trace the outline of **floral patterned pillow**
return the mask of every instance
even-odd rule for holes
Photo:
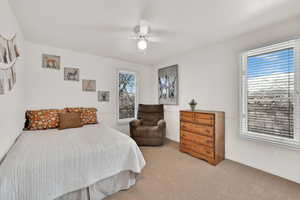
[[[79,107],[76,107],[72,108],[64,108],[68,111],[66,112],[81,112],[81,120],[83,124],[94,124],[98,123],[97,118],[97,109],[95,108],[87,108]]]
[[[30,130],[41,130],[46,129],[57,128],[59,124],[59,114],[60,112],[64,112],[64,110],[52,109],[45,109],[43,110],[30,110],[26,111],[26,122],[25,129]]]

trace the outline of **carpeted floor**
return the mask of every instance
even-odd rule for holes
[[[300,200],[300,185],[289,181],[237,163],[227,160],[223,161],[216,167],[212,166],[205,162],[183,153],[179,152],[177,143],[169,141],[162,147],[143,147],[141,148],[147,163],[144,169],[138,179],[137,184],[128,190],[117,193],[105,199],[108,200]]]

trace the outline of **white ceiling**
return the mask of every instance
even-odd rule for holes
[[[26,39],[30,41],[103,56],[107,56],[144,64],[155,64],[162,60],[185,52],[200,46],[228,39],[289,18],[300,14],[300,0],[147,0],[47,0],[9,0],[23,29]],[[137,50],[135,41],[127,39],[133,35],[132,29],[141,19],[147,20],[153,31],[153,35],[161,38],[160,43],[151,43],[146,53],[142,53]]]

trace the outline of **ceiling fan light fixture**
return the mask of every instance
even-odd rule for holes
[[[139,39],[137,43],[137,48],[140,50],[146,50],[148,46],[148,43],[146,39]]]

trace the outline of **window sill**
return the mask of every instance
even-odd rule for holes
[[[137,119],[135,118],[130,118],[126,119],[121,119],[123,120],[117,119],[117,124],[120,125],[127,125],[131,122],[130,121]]]
[[[286,148],[292,150],[299,150],[300,152],[300,142],[299,142],[294,139],[283,138],[268,136],[262,134],[254,133],[242,133],[239,135],[243,138],[254,141],[258,142],[262,142],[272,144],[277,146]]]

